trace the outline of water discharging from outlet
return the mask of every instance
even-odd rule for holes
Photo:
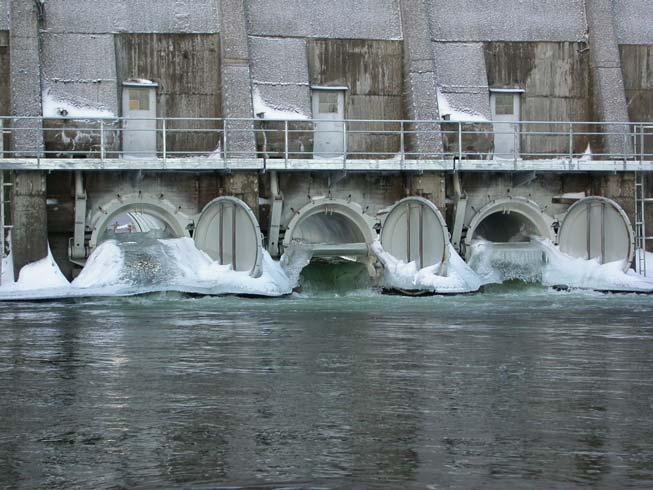
[[[472,243],[472,250],[469,261],[470,266],[482,279],[483,283],[497,283],[516,280],[528,283],[541,283],[543,270],[547,261],[547,256],[539,241],[521,242],[502,242],[498,243],[482,240],[478,240]]]

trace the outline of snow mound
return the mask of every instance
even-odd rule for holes
[[[48,247],[48,255],[42,259],[24,266],[20,271],[18,279],[14,284],[9,284],[4,287],[15,289],[21,291],[50,289],[54,288],[69,287],[70,284],[61,272],[53,257]]]
[[[372,250],[384,266],[384,287],[408,290],[420,290],[447,294],[477,292],[481,286],[480,278],[463,260],[457,253],[451,244],[448,245],[449,257],[443,268],[441,263],[419,269],[414,261],[407,263],[394,257],[385,250],[377,239],[371,246]],[[440,273],[446,269],[445,274]]]

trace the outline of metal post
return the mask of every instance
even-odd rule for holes
[[[405,138],[404,127],[404,123],[403,119],[400,123],[400,168],[404,169],[405,163]]]
[[[286,169],[288,166],[288,161],[289,155],[288,151],[289,139],[288,131],[289,127],[289,123],[287,119],[284,122],[284,147],[285,163],[284,165]]]
[[[224,167],[226,168],[228,167],[227,163],[228,157],[228,135],[227,126],[228,122],[227,119],[224,119],[223,124],[223,136],[224,158]]]
[[[460,165],[460,163],[462,159],[462,123],[458,121],[458,161]]]
[[[568,143],[569,157],[569,162],[571,165],[573,158],[573,126],[571,122],[569,124],[569,129],[568,133],[569,139]]]
[[[162,149],[163,157],[164,165],[167,159],[167,138],[166,123],[166,119],[162,119],[162,144],[163,148]]]
[[[100,119],[100,159],[103,160],[105,159],[105,144],[104,125],[104,121]]]
[[[513,149],[513,153],[514,165],[516,166],[517,162],[518,142],[518,127],[517,123],[513,123],[514,142]]]
[[[346,169],[347,151],[348,150],[347,125],[346,121],[343,121],[343,170]]]

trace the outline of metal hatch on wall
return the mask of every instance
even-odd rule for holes
[[[261,273],[261,267],[263,254],[261,233],[258,222],[254,214],[247,204],[237,198],[229,196],[224,196],[215,199],[207,204],[199,215],[193,236],[197,248],[205,252],[213,259],[224,265],[231,265],[233,270],[247,272],[253,277],[258,277]]]
[[[312,87],[312,106],[314,122],[314,140],[313,157],[318,158],[338,158],[344,156],[346,145],[346,139],[344,122],[345,116],[344,103],[346,87]]]
[[[632,260],[633,252],[633,233],[629,219],[621,207],[615,202],[607,198],[596,196],[591,196],[579,200],[569,208],[562,221],[558,235],[558,243],[561,251],[573,257],[587,259],[596,259],[602,264],[621,260],[625,261],[624,270],[628,269]]]
[[[147,80],[129,80],[122,83],[122,112],[124,119],[123,123],[122,140],[123,154],[125,158],[156,158],[157,149],[156,92],[158,84]]]
[[[520,139],[516,132],[518,128],[516,124],[520,119],[521,95],[524,91],[523,89],[500,89],[490,88],[490,103],[493,123],[494,139],[494,157],[498,158],[511,159],[519,155],[520,147]]]
[[[440,263],[444,264],[448,256],[449,235],[445,220],[435,205],[430,201],[421,197],[407,197],[396,203],[390,210],[382,224],[380,239],[383,249],[397,259],[407,262],[415,261],[419,269]]]

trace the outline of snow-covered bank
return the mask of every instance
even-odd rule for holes
[[[384,287],[405,290],[418,290],[444,294],[468,293],[478,291],[481,286],[481,281],[477,274],[469,267],[457,253],[450,243],[448,250],[449,258],[443,268],[440,263],[420,269],[414,261],[407,263],[397,259],[385,251],[378,240],[372,244],[372,250],[384,266]]]
[[[172,291],[212,295],[236,294],[266,296],[280,296],[290,294],[296,285],[301,269],[307,262],[307,258],[300,253],[290,259],[284,258],[279,262],[273,260],[267,252],[263,250],[262,275],[256,278],[250,276],[247,272],[233,271],[229,265],[221,265],[196,248],[191,238],[157,239],[139,237],[134,241],[109,240],[102,243],[90,256],[85,267],[73,282],[69,283],[61,273],[51,255],[22,269],[17,283],[0,286],[0,300],[10,300],[94,296],[130,295],[154,292]]]

